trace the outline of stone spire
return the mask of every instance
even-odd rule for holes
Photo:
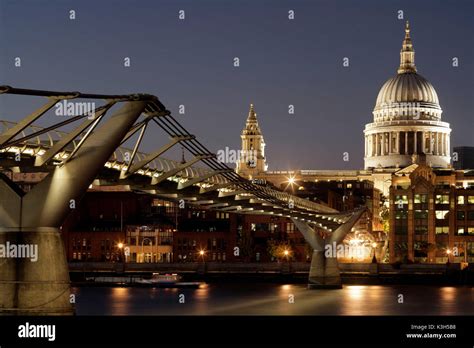
[[[408,20],[405,27],[405,37],[402,44],[402,48],[400,52],[400,66],[398,70],[398,74],[408,73],[412,72],[413,73],[417,71],[415,64],[415,53],[411,39],[410,34],[410,28]]]
[[[260,135],[262,134],[259,126],[257,118],[257,114],[254,109],[254,105],[250,103],[250,107],[245,127],[242,134],[249,135]]]
[[[252,104],[250,104],[250,108],[247,120],[247,122],[251,121],[255,121],[257,120],[256,115],[254,108],[254,105]]]

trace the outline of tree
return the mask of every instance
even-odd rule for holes
[[[270,256],[278,260],[288,260],[292,258],[293,254],[291,246],[288,242],[281,241],[277,241],[272,239],[267,242],[268,254],[269,252]]]
[[[389,243],[390,221],[390,212],[388,207],[386,203],[387,199],[383,196],[381,197],[380,218],[382,223],[383,229],[384,234],[385,232],[385,238],[384,245],[382,249],[382,257],[381,255],[382,262],[389,262]]]

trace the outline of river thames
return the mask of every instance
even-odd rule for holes
[[[166,289],[131,287],[75,287],[71,290],[76,296],[76,315],[259,315],[433,315],[474,315],[474,288],[466,286],[394,285],[346,285],[340,290],[308,290],[304,284],[234,283],[210,283],[198,289]]]

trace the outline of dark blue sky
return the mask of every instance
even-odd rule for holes
[[[474,43],[474,1],[464,0],[452,1],[426,0],[422,1],[336,0],[328,1],[236,0],[200,0],[116,1],[0,0],[0,83],[25,88],[94,92],[108,94],[142,92],[157,95],[183,125],[213,151],[229,146],[234,149],[240,148],[240,133],[245,121],[249,103],[254,103],[265,138],[270,169],[328,169],[361,168],[363,164],[363,128],[372,118],[372,111],[379,88],[390,77],[396,74],[405,22],[397,19],[397,11],[402,10],[411,24],[418,72],[429,80],[437,90],[443,110],[443,120],[450,123],[453,130],[451,145],[474,145]],[[0,101],[0,119],[17,120],[31,110],[28,103],[1,96]],[[22,57],[22,68],[14,68],[14,57]],[[295,9],[296,20],[289,21],[287,17],[289,9]],[[451,57],[458,57],[460,66],[456,69],[451,66]],[[342,67],[342,57],[350,57],[350,68]],[[186,105],[186,115],[178,115],[178,104]],[[123,57],[130,57],[132,66],[123,68]],[[186,20],[178,20],[179,9],[186,10]],[[76,21],[69,20],[69,9],[76,10]],[[240,57],[240,68],[233,68],[233,57]],[[288,104],[295,104],[295,115],[288,115]],[[350,152],[350,162],[343,162],[342,152]],[[147,140],[144,149],[152,149],[153,138]]]

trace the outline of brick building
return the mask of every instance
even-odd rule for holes
[[[390,262],[446,263],[449,259],[450,262],[474,261],[474,171],[458,171],[451,169],[434,169],[423,163],[411,165],[393,174],[392,185],[390,192]]]

